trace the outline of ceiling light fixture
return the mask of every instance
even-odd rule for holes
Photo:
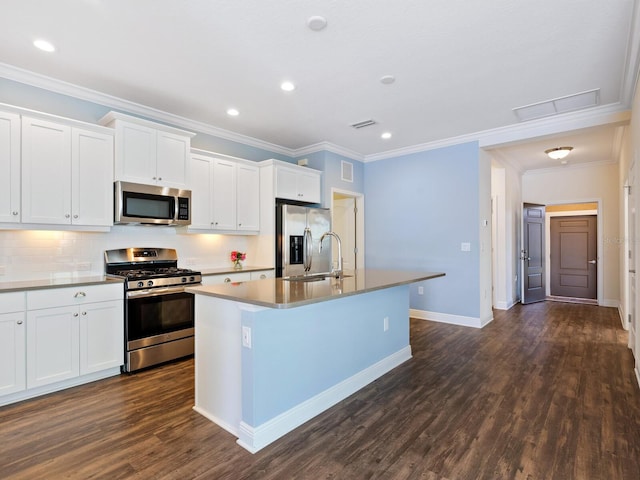
[[[53,52],[56,50],[54,46],[54,45],[47,41],[42,39],[38,39],[33,42],[34,46],[39,49],[46,52]]]
[[[563,147],[558,147],[545,150],[545,153],[551,158],[555,160],[560,160],[566,157],[574,148],[569,146],[565,146]]]
[[[320,31],[324,29],[327,25],[327,21],[325,17],[319,16],[312,16],[308,18],[307,23],[308,28],[314,31]]]
[[[226,113],[230,116],[237,116],[239,115],[239,111],[237,109],[233,108],[229,108]]]
[[[296,86],[291,82],[290,81],[286,81],[281,84],[281,90],[289,92],[295,90]]]
[[[386,140],[391,138],[392,136],[393,135],[389,132],[385,132],[381,134],[381,138]]]

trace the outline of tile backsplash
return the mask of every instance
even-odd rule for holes
[[[253,254],[256,237],[206,234],[181,234],[173,227],[114,226],[109,233],[59,231],[19,230],[0,230],[0,282],[6,281],[27,280],[72,276],[98,275],[104,273],[104,251],[110,249],[136,247],[155,247],[174,248],[178,250],[179,266],[187,268],[212,268],[230,266],[229,253],[233,250],[247,251],[249,264],[270,266],[271,262],[269,258],[259,259]]]

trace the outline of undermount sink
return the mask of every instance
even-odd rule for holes
[[[341,279],[344,278],[351,277],[354,275],[343,274],[337,277],[329,273],[323,273],[321,274],[317,274],[301,276],[286,277],[282,279],[286,281],[307,282],[321,281],[329,278]]]

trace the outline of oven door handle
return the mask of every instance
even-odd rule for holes
[[[175,287],[162,287],[149,289],[129,291],[127,293],[127,299],[136,298],[151,297],[169,294],[178,293],[183,293],[186,287],[180,286]],[[188,286],[196,286],[200,284],[191,284]]]

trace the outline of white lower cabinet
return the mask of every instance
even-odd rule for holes
[[[273,270],[267,270],[263,271],[255,271],[251,272],[251,280],[257,280],[270,278],[274,278],[275,276],[275,271]]]
[[[119,367],[123,364],[124,356],[123,286],[119,283],[36,290],[14,293],[0,294],[0,405],[47,393],[119,373]]]
[[[24,293],[12,293],[0,294],[0,396],[23,391],[26,387],[25,367],[26,363],[25,324],[25,306]]]

